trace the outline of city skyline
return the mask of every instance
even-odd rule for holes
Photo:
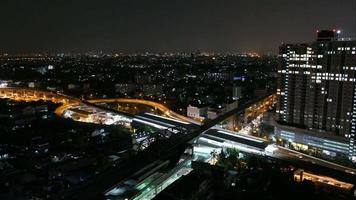
[[[354,149],[354,110],[355,102],[354,87],[354,73],[356,45],[355,41],[343,41],[338,39],[338,33],[335,31],[324,31],[319,31],[317,41],[310,44],[285,44],[280,47],[280,53],[281,59],[278,71],[277,91],[278,101],[276,113],[278,122],[285,125],[286,124],[310,130],[314,130],[314,134],[324,132],[318,139],[312,139],[305,137],[299,141],[296,132],[292,134],[286,130],[280,134],[294,142],[318,146],[322,146],[325,149],[346,154],[351,158],[355,160]],[[336,137],[332,139],[333,144],[328,144],[326,137],[331,135]],[[349,140],[349,144],[345,141]]]
[[[3,20],[0,35],[0,53],[32,53],[45,52],[49,53],[68,52],[121,52],[125,53],[146,52],[194,52],[198,51],[207,52],[244,52],[277,53],[278,47],[282,42],[293,43],[312,41],[315,35],[309,34],[319,29],[327,29],[334,28],[342,30],[341,37],[355,37],[355,1],[351,0],[343,1],[330,0],[324,1],[319,0],[310,2],[305,0],[293,2],[287,2],[279,0],[267,1],[269,2],[245,1],[240,2],[232,1],[217,2],[213,1],[172,1],[168,2],[160,1],[153,2],[135,1],[108,1],[104,2],[84,1],[69,2],[61,1],[44,2],[4,1],[0,2],[0,16]]]
[[[204,200],[261,199],[280,200],[289,199],[356,200],[356,0],[240,0],[193,0],[147,1],[131,0],[78,0],[74,1],[64,0],[2,0],[0,4],[0,110],[0,200],[28,199],[145,200]]]

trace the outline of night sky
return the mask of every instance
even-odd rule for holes
[[[194,52],[198,50],[212,52],[239,52],[243,51],[276,52],[280,42],[306,42],[314,40],[316,30],[326,28],[341,28],[343,37],[355,36],[355,0],[109,0],[0,0],[0,52],[17,53],[50,52],[86,52],[90,51],[119,52],[127,53],[148,51],[155,52],[175,52],[179,51]]]

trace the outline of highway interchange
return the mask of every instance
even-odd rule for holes
[[[160,116],[165,123],[170,120],[175,127],[177,123],[185,124],[183,123],[193,124],[198,127],[200,123],[172,111],[168,108],[160,103],[139,99],[124,99],[120,98],[114,99],[103,99],[89,100],[87,101],[67,96],[63,94],[45,91],[40,91],[24,88],[0,88],[0,98],[11,99],[17,101],[37,101],[41,100],[46,101],[50,101],[54,103],[61,104],[55,111],[58,116],[70,118],[70,116],[74,120],[91,123],[96,123],[113,125],[118,124],[130,126],[135,119],[143,120],[145,119],[140,118],[100,106],[95,105],[97,104],[106,103],[116,103],[139,104],[148,106],[157,109],[162,112],[165,117]],[[268,145],[268,149],[262,149],[251,153],[270,156],[271,157],[284,160],[299,161],[318,166],[329,168],[337,171],[354,175],[356,174],[356,170],[304,154],[285,148],[273,145]],[[238,148],[242,151],[246,151],[246,149],[252,149],[246,144],[236,143],[232,146],[230,141],[225,136],[234,133],[236,137],[246,137],[247,140],[257,140],[264,141],[263,139],[242,135],[235,132],[227,132],[216,125],[219,124],[218,123],[235,113],[240,112],[244,109],[249,108],[253,104],[249,104],[245,108],[242,106],[237,110],[230,111],[210,122],[201,126],[200,133],[194,140],[198,141],[202,134],[209,130],[225,131],[225,135],[224,137],[213,136],[207,139],[216,146],[229,147],[225,145],[230,143],[230,147]],[[78,109],[82,117],[73,118],[74,114]],[[168,128],[168,126],[162,126],[163,121],[161,121],[159,126],[163,129]],[[147,121],[148,124],[154,125],[153,121]],[[213,142],[214,138],[218,140],[221,143]],[[159,121],[161,120],[155,116],[155,120]]]
[[[35,90],[26,88],[0,88],[0,98],[11,99],[17,101],[49,101],[61,104],[55,111],[56,114],[63,117],[67,111],[74,108],[85,109],[89,109],[94,114],[105,114],[105,117],[120,116],[116,119],[123,121],[125,125],[133,120],[125,113],[115,112],[115,110],[106,109],[102,107],[96,107],[95,104],[104,103],[121,103],[140,104],[152,107],[161,111],[166,117],[187,123],[191,123],[199,125],[200,123],[177,113],[171,110],[164,105],[156,102],[140,99],[125,99],[121,98],[101,99],[95,99],[86,101],[71,97],[63,94],[46,91]],[[289,149],[278,147],[278,152],[276,152],[276,156],[285,158],[300,159],[324,166],[331,167],[338,170],[356,174],[356,170],[339,165],[298,152]],[[232,113],[236,113],[236,110],[232,110],[214,120],[202,126],[207,130],[214,126],[224,119],[228,118]],[[103,123],[103,121],[93,120],[94,118],[91,120],[84,121],[91,123]],[[241,111],[241,107],[237,110]],[[84,119],[76,119],[80,121]],[[87,105],[89,101],[90,105]],[[246,108],[250,109],[250,106]]]

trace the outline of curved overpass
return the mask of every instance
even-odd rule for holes
[[[26,88],[0,88],[0,98],[6,99],[10,99],[16,101],[23,101],[27,102],[36,101],[49,101],[51,102],[65,105],[66,104],[77,104],[81,103],[81,100],[63,94],[46,91],[37,90]]]
[[[80,105],[82,102],[80,99],[74,98],[63,94],[46,91],[37,90],[26,88],[0,88],[0,98],[6,99],[10,99],[16,101],[23,101],[27,102],[36,101],[50,101],[50,102],[62,104],[62,105],[58,107],[55,111],[56,115],[62,116],[63,112],[68,109],[69,109],[74,106]]]
[[[159,110],[167,116],[176,119],[181,120],[186,122],[190,122],[195,124],[199,123],[198,122],[189,118],[179,114],[169,109],[169,108],[162,104],[155,102],[147,100],[141,99],[132,99],[116,98],[112,98],[110,99],[102,99],[86,100],[89,102],[94,104],[99,103],[124,103],[139,104],[149,106],[155,108]]]
[[[64,112],[72,108],[77,107],[81,105],[89,106],[86,103],[79,99],[68,96],[63,94],[46,91],[37,90],[25,88],[0,88],[0,98],[4,98],[13,100],[18,101],[24,101],[28,102],[33,101],[50,101],[55,103],[63,104],[55,110],[56,115],[63,117]],[[198,122],[177,113],[171,110],[164,105],[159,103],[147,100],[139,99],[110,98],[112,99],[100,99],[88,100],[87,102],[94,104],[101,103],[124,103],[139,104],[149,106],[155,108],[159,110],[167,116],[176,119],[197,124]]]

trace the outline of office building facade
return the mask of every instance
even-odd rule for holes
[[[339,137],[341,141],[348,137],[349,144],[348,157],[356,161],[355,135],[356,129],[356,45],[356,41],[351,39],[342,39],[338,38],[338,31],[322,31],[318,32],[318,38],[316,42],[305,44],[283,44],[280,48],[280,64],[278,70],[277,108],[276,112],[277,116],[277,121],[281,124],[296,127],[310,131],[314,131],[321,135]]]

